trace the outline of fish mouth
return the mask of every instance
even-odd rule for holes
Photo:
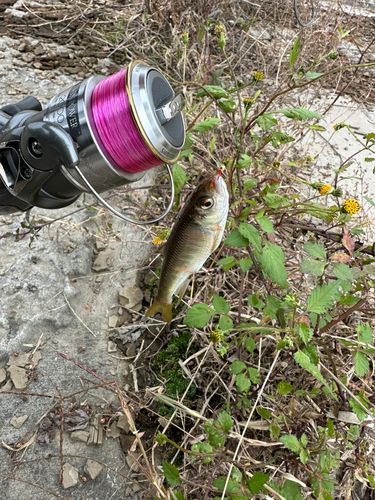
[[[220,196],[224,196],[224,197],[228,196],[228,193],[226,185],[224,179],[220,176],[215,175],[214,178],[214,185],[215,189]]]

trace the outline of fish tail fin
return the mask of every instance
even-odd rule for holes
[[[170,323],[172,319],[172,307],[171,303],[164,303],[156,299],[152,305],[148,310],[145,315],[147,317],[151,316],[157,313],[157,312],[161,312],[162,315],[164,319],[167,323]]]

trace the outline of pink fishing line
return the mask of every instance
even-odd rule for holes
[[[147,146],[141,136],[133,118],[125,86],[127,68],[101,81],[94,89],[91,102],[93,118],[96,127],[106,152],[121,169],[133,173],[142,172],[164,163],[160,159],[156,158]]]

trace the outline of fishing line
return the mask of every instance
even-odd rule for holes
[[[93,91],[91,103],[93,120],[103,145],[105,151],[119,168],[131,173],[138,173],[161,165],[165,163],[155,156],[146,145],[144,140],[138,129],[132,113],[127,92],[126,84],[127,68],[99,82]]]

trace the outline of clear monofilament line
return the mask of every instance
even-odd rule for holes
[[[161,160],[155,157],[154,155],[146,145],[138,129],[132,114],[126,90],[126,78],[127,68],[111,76],[100,82],[95,88],[93,92],[91,104],[94,123],[106,151],[118,167],[128,172],[135,173],[144,171],[163,164]]]

